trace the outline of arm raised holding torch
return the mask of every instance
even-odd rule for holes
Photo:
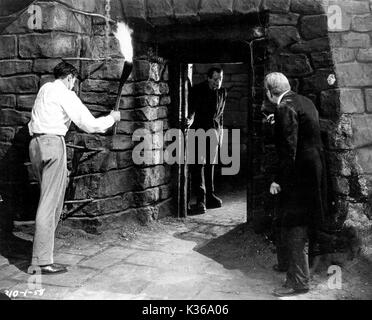
[[[121,51],[125,59],[122,74],[120,79],[118,92],[115,106],[113,111],[119,111],[122,90],[126,80],[127,80],[130,75],[133,68],[133,51],[132,40],[131,35],[133,31],[124,23],[118,23],[117,30],[114,34],[119,42]],[[113,134],[116,136],[117,126],[116,123],[113,130]]]

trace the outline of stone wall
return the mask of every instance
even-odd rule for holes
[[[38,193],[37,185],[32,184],[27,170],[29,137],[26,125],[30,118],[30,112],[38,90],[44,83],[55,80],[51,72],[57,63],[63,60],[73,64],[83,77],[76,87],[77,93],[95,116],[107,115],[115,104],[119,81],[124,63],[117,41],[111,33],[106,43],[105,20],[96,14],[105,15],[104,1],[66,1],[62,3],[37,1],[33,4],[41,10],[40,24],[30,25],[29,20],[32,14],[26,10],[1,33],[0,38],[2,45],[0,51],[0,177],[0,192],[4,201],[1,210],[1,223],[9,226],[12,219],[21,220],[33,219],[37,205]],[[138,166],[132,163],[132,150],[136,143],[132,141],[132,133],[139,128],[146,128],[153,134],[153,147],[159,156],[162,147],[159,138],[167,127],[168,106],[170,102],[166,62],[152,55],[150,48],[135,41],[135,58],[133,71],[123,89],[120,105],[122,120],[117,127],[117,134],[113,136],[112,131],[97,135],[86,134],[72,126],[66,137],[66,143],[92,148],[102,148],[102,152],[83,152],[77,149],[68,148],[68,157],[71,181],[67,191],[67,200],[80,200],[91,198],[95,200],[88,204],[70,204],[65,206],[65,213],[70,216],[66,223],[94,232],[117,221],[134,217],[144,222],[171,214],[171,199],[170,170],[155,157],[152,164]],[[123,12],[111,7],[111,19]],[[120,5],[118,1],[112,1],[112,5]]]

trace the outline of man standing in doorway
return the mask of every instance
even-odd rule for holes
[[[65,62],[61,62],[54,69],[55,81],[43,85],[38,94],[32,110],[31,120],[28,125],[30,134],[32,137],[29,147],[30,158],[34,172],[40,184],[40,198],[36,216],[33,247],[32,264],[29,272],[40,270],[42,274],[53,274],[67,271],[66,267],[53,263],[54,238],[56,229],[62,212],[67,179],[67,166],[66,149],[64,137],[72,121],[81,129],[89,133],[103,133],[115,123],[120,120],[120,112],[112,111],[109,116],[95,118],[81,101],[73,90],[78,73],[74,66]]]
[[[218,149],[221,146],[223,137],[223,114],[225,106],[227,94],[226,89],[222,88],[223,72],[222,68],[213,67],[208,70],[207,75],[207,80],[192,87],[190,94],[189,105],[189,115],[186,120],[186,126],[196,130],[201,129],[206,132],[212,129],[217,137],[217,143],[213,143],[213,139],[207,140],[206,147],[206,158],[201,163],[199,155],[200,151],[197,147],[195,151],[197,163],[192,167],[192,184],[196,191],[197,202],[194,214],[201,214],[205,213],[207,209],[217,208],[222,206],[222,200],[215,195],[214,184],[214,165],[217,161]]]
[[[274,72],[267,75],[264,82],[266,94],[269,100],[277,106],[274,115],[275,122],[274,126],[275,140],[279,161],[278,172],[270,187],[270,193],[274,195],[279,194],[279,210],[282,246],[286,250],[281,250],[282,257],[278,257],[278,261],[287,265],[281,267],[287,268],[287,278],[284,286],[273,291],[276,296],[288,296],[308,292],[310,276],[308,257],[309,243],[313,244],[316,240],[316,235],[323,226],[327,208],[325,162],[322,145],[318,112],[311,100],[305,97],[292,92],[288,79],[281,73]]]

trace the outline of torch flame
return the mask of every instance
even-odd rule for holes
[[[117,25],[117,29],[114,33],[114,34],[120,45],[120,49],[126,61],[131,62],[133,61],[133,50],[132,39],[131,35],[134,31],[128,27],[125,23],[121,22],[120,21]]]

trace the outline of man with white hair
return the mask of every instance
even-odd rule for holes
[[[267,97],[276,107],[274,115],[275,121],[274,127],[275,139],[279,162],[277,173],[270,187],[270,193],[274,195],[279,194],[279,212],[282,246],[283,250],[278,251],[278,262],[283,264],[277,266],[278,271],[287,271],[287,278],[284,286],[274,290],[274,294],[278,296],[285,296],[309,292],[310,275],[308,257],[308,242],[315,241],[317,232],[323,224],[327,208],[326,193],[326,180],[323,149],[322,145],[318,112],[311,100],[292,91],[288,79],[281,73],[275,72],[268,74],[265,78],[264,84]]]

